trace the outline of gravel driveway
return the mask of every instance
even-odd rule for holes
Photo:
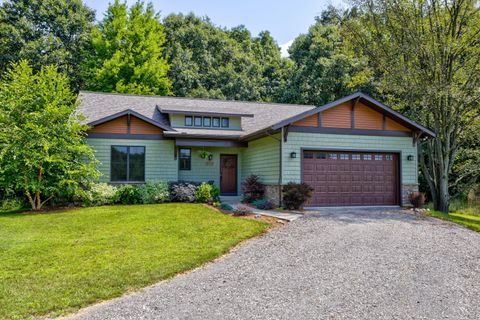
[[[262,237],[248,241],[230,254],[202,268],[160,283],[136,293],[82,310],[74,318],[83,319],[480,319],[480,234],[449,223],[431,218],[418,217],[398,210],[385,210],[331,209],[308,215]]]

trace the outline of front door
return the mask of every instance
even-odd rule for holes
[[[221,195],[228,196],[228,195],[237,196],[237,155],[220,155],[220,187]]]

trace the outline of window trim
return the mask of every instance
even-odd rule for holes
[[[192,161],[192,149],[187,147],[180,147],[178,150],[178,170],[185,171],[191,171]],[[189,150],[189,164],[188,169],[185,169],[181,168],[181,160],[180,162],[181,156],[181,150]]]
[[[146,146],[138,145],[111,145],[110,160],[110,182],[113,183],[145,183],[146,179]],[[127,149],[126,175],[126,180],[112,180],[112,152],[114,147],[126,147]],[[144,159],[143,174],[144,180],[129,180],[130,166],[130,148],[132,147],[138,147],[143,148],[144,152]]]
[[[227,117],[222,117],[220,122],[220,126],[223,128],[229,128],[229,118]],[[223,122],[225,120],[226,120],[226,124],[224,127]]]
[[[189,127],[193,126],[193,117],[188,115],[186,115],[184,119],[184,125]],[[187,118],[190,119],[190,124],[187,124]]]

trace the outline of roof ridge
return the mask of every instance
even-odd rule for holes
[[[282,103],[274,102],[256,101],[234,100],[226,100],[218,99],[202,98],[184,97],[168,96],[150,95],[130,94],[124,93],[102,92],[96,91],[80,90],[79,94],[83,93],[87,93],[104,95],[127,96],[134,97],[157,98],[165,98],[183,100],[192,100],[209,101],[216,102],[237,103],[256,104],[275,105],[297,107],[317,107],[316,105],[306,104],[300,104]]]

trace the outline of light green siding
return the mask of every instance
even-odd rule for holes
[[[182,128],[203,128],[219,130],[241,130],[241,118],[239,117],[226,117],[229,118],[229,126],[228,128],[216,127],[197,127],[191,126],[185,127],[184,122],[185,115],[181,114],[170,114],[170,122],[172,127],[175,128],[175,127]]]
[[[210,147],[200,148],[192,147],[191,166],[191,170],[178,170],[178,180],[201,182],[207,182],[213,180],[215,185],[219,187],[220,177],[220,154],[233,154],[237,155],[237,189],[240,193],[241,176],[240,176],[242,165],[242,148],[216,148]],[[200,151],[206,151],[212,153],[213,159],[211,160],[200,158]]]
[[[170,181],[174,181],[178,179],[178,162],[174,158],[174,140],[142,140],[120,139],[107,139],[87,138],[87,143],[93,147],[95,151],[95,155],[100,164],[98,168],[103,175],[100,180],[104,182],[110,182],[111,145],[132,146],[144,146],[146,155],[145,164],[145,177],[146,181],[155,180]]]
[[[283,184],[292,181],[297,182],[301,181],[301,148],[336,149],[363,150],[394,151],[401,151],[401,172],[402,184],[418,184],[417,153],[416,147],[412,144],[412,137],[363,136],[365,135],[342,135],[326,134],[306,133],[290,132],[288,136],[288,141],[284,143],[282,148],[283,158]],[[296,152],[298,157],[294,158],[289,157],[291,152]],[[413,155],[415,160],[411,161],[406,160],[408,155]]]
[[[263,183],[270,184],[278,184],[279,180],[280,152],[280,142],[272,137],[266,137],[248,142],[248,148],[244,150],[243,156],[242,179],[252,174],[258,175],[262,179]],[[275,135],[278,140],[281,135]]]

